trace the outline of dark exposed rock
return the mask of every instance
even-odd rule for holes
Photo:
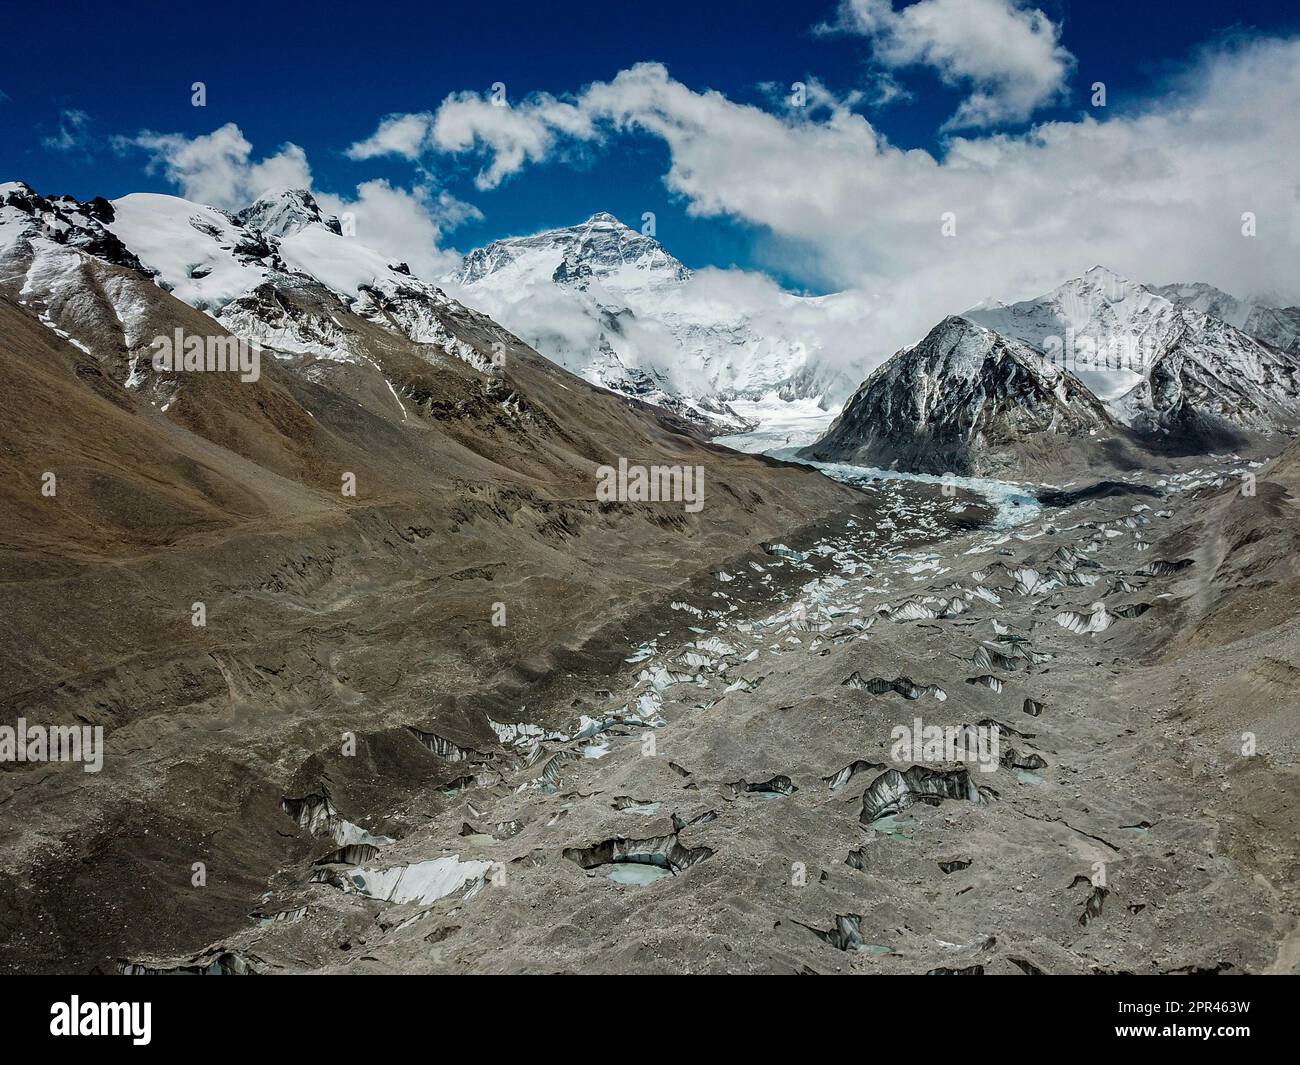
[[[859,821],[866,826],[888,814],[894,814],[918,802],[936,806],[944,799],[966,800],[978,803],[985,801],[967,769],[934,770],[924,766],[915,765],[903,772],[893,769],[888,770],[875,779],[864,793]]]
[[[563,856],[586,869],[606,864],[629,863],[654,865],[667,869],[676,874],[710,857],[714,852],[708,847],[689,848],[681,844],[675,834],[641,839],[619,837],[585,848],[572,847],[564,849]]]
[[[409,725],[408,729],[422,745],[440,757],[451,762],[456,762],[475,759],[481,759],[485,757],[482,753],[469,748],[461,747],[439,735],[431,732],[426,732]]]
[[[751,793],[771,793],[783,795],[790,795],[799,790],[788,776],[778,774],[763,782],[751,783],[743,779],[727,784],[736,795]]]
[[[1000,756],[1000,763],[1004,768],[1031,771],[1045,768],[1049,765],[1040,755],[1030,752],[1026,753],[1018,751],[1014,748],[1006,748]]]
[[[1085,901],[1083,910],[1078,919],[1078,923],[1081,927],[1085,927],[1091,922],[1101,917],[1105,898],[1109,895],[1109,889],[1101,886],[1093,886],[1092,890]]]
[[[42,196],[20,182],[15,188],[0,194],[0,207],[9,206],[31,216],[32,222],[39,227],[39,235],[55,243],[79,249],[87,254],[119,266],[123,266],[148,276],[153,275],[106,225],[114,220],[115,214],[111,204],[100,196],[84,204],[69,196]]]
[[[896,692],[908,700],[916,700],[926,695],[933,695],[942,701],[946,696],[942,689],[935,685],[918,685],[905,675],[892,680],[879,677],[864,679],[859,672],[855,671],[847,679],[842,682],[842,686],[867,691],[875,695],[881,695],[890,692]]]
[[[380,852],[380,848],[372,844],[351,844],[335,850],[315,860],[313,865],[328,865],[332,864],[359,865],[369,861],[376,857]]]
[[[671,819],[675,832],[679,833],[689,827],[709,823],[717,819],[718,815],[715,810],[708,810],[687,820],[682,818],[679,814],[673,812]]]
[[[854,914],[836,915],[834,925],[831,929],[823,930],[798,921],[792,922],[811,931],[821,939],[840,951],[853,951],[863,948],[866,944],[861,932],[862,915]]]
[[[1162,560],[1154,560],[1134,571],[1134,576],[1161,578],[1177,574],[1194,565],[1194,560],[1186,558],[1174,561]]]
[[[1062,508],[1089,500],[1130,495],[1149,497],[1161,497],[1163,493],[1146,485],[1108,480],[1103,480],[1082,489],[1066,491],[1044,491],[1037,496],[1039,502],[1049,507]]]

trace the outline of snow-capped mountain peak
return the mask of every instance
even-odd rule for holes
[[[42,196],[22,181],[0,183],[0,248],[37,239],[80,250],[109,262],[139,270],[142,266],[136,256],[110,231],[115,211],[108,201],[99,197],[83,203],[68,196]]]
[[[114,215],[108,228],[139,257],[145,268],[157,277],[162,285],[183,301],[208,312],[216,312],[234,298],[265,280],[269,271],[289,269],[279,257],[274,240],[244,225],[226,212],[174,196],[135,192],[112,202]]]
[[[1244,327],[1251,305],[1207,283],[1195,282],[1191,283],[1177,283],[1151,288],[1158,294],[1197,313],[1209,314],[1238,328]]]
[[[576,226],[497,242],[468,256],[452,283],[482,315],[348,233],[306,189],[283,189],[233,213],[169,195],[141,193],[83,204],[71,199],[41,197],[24,185],[12,182],[0,189],[0,258],[13,262],[12,274],[43,298],[51,297],[49,277],[65,277],[71,292],[82,252],[122,267],[211,316],[232,333],[285,356],[347,362],[365,358],[364,343],[345,317],[350,314],[483,367],[463,336],[521,336],[544,354],[593,383],[667,408],[718,431],[746,430],[764,419],[763,403],[784,410],[793,402],[826,410],[861,377],[825,367],[797,334],[780,330],[793,312],[818,313],[819,303],[777,291],[740,305],[718,293],[730,289],[716,279],[696,291],[693,273],[653,238],[600,211]],[[130,361],[138,359],[142,336],[128,329],[123,345]],[[56,314],[61,327],[77,336],[78,323]],[[120,323],[131,317],[130,307],[113,305]],[[750,406],[743,415],[731,403]]]
[[[99,198],[84,204],[67,197],[43,197],[19,182],[0,185],[0,283],[47,317],[41,319],[68,339],[117,333],[121,360],[114,368],[129,389],[143,388],[148,380],[139,365],[153,335],[148,322],[149,297],[140,289],[156,285],[206,314],[231,333],[289,360],[301,356],[326,362],[373,362],[366,350],[376,334],[357,328],[361,320],[415,345],[414,353],[435,363],[451,354],[484,373],[491,368],[481,349],[516,344],[516,338],[485,317],[461,305],[432,283],[412,275],[408,267],[344,234],[307,191],[291,190],[264,198],[242,211],[231,213],[174,196],[135,193],[111,202]],[[86,297],[97,285],[105,299]],[[104,264],[127,269],[105,274]]]
[[[234,218],[244,226],[262,231],[267,234],[280,237],[291,235],[312,226],[322,226],[341,236],[341,227],[338,219],[323,213],[313,195],[305,189],[286,189],[274,194],[261,197],[253,204],[237,213]]]
[[[655,238],[633,230],[608,212],[598,212],[582,223],[529,236],[500,239],[470,253],[448,281],[468,287],[493,279],[496,285],[516,284],[544,277],[559,284],[594,279],[609,283],[618,290],[649,285],[680,282],[690,277],[690,271],[677,259],[669,254]]]
[[[968,317],[1003,334],[1020,339],[1070,366],[1097,395],[1107,401],[1119,398],[1140,383],[1143,370],[1184,328],[1182,316],[1175,304],[1103,266],[1095,265],[1078,277],[1069,280],[1039,297],[1000,306],[987,302],[965,312]]]
[[[300,283],[314,281],[350,303],[366,286],[414,283],[409,270],[355,238],[342,235],[337,220],[323,214],[311,194],[298,190],[269,196],[234,214],[173,196],[137,193],[113,201],[114,218],[109,226],[174,295],[201,309],[218,312],[237,297],[254,289],[271,275],[297,275]]]
[[[520,335],[542,353],[595,384],[660,404],[715,428],[738,429],[762,421],[791,402],[813,400],[832,406],[846,395],[856,377],[831,368],[781,321],[816,305],[814,300],[779,292],[762,305],[731,303],[722,292],[726,285],[707,286],[654,237],[625,225],[609,212],[599,212],[577,225],[499,240],[466,255],[459,270],[445,279],[464,299]]]
[[[1076,463],[1104,465],[1129,446],[1201,450],[1236,445],[1249,432],[1288,430],[1300,420],[1300,358],[1250,335],[1210,311],[1237,309],[1230,296],[1203,285],[1170,286],[1172,299],[1104,267],[1095,266],[1037,298],[1006,305],[987,299],[964,315],[946,318],[917,344],[899,351],[861,385],[827,433],[802,454],[824,461],[890,465],[921,472],[1017,470],[1039,473]]]
[[[1109,334],[1122,327],[1143,333],[1153,330],[1164,333],[1177,316],[1174,305],[1165,298],[1105,267],[1097,265],[1039,297],[1007,305],[976,307],[967,312],[970,317],[1001,332],[1016,336],[1046,351],[1049,337],[1064,338],[1068,330],[1076,336]]]

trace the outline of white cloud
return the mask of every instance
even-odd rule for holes
[[[875,61],[890,71],[915,66],[930,66],[946,84],[969,89],[970,94],[946,125],[948,129],[975,128],[1026,120],[1039,108],[1064,95],[1066,78],[1075,66],[1073,57],[1060,43],[1059,28],[1041,11],[1019,0],[923,0],[895,10],[891,0],[842,0],[836,30],[863,35],[871,41]]]
[[[943,156],[893,146],[864,117],[830,101],[817,118],[735,103],[716,92],[698,92],[672,79],[661,64],[640,64],[584,89],[575,100],[581,140],[600,137],[614,129],[641,131],[664,141],[671,161],[663,182],[695,215],[734,218],[768,233],[763,252],[787,274],[816,278],[847,291],[829,302],[839,326],[831,341],[847,359],[865,355],[875,362],[918,337],[946,314],[960,312],[986,297],[1017,300],[1043,291],[1099,262],[1140,281],[1204,280],[1243,297],[1269,291],[1290,302],[1300,302],[1300,276],[1295,272],[1300,235],[1300,38],[1249,40],[1203,54],[1159,96],[1124,113],[1099,110],[1078,120],[1043,124],[1021,135],[993,134],[951,139]],[[1241,235],[1243,212],[1258,218],[1258,237]],[[941,235],[941,216],[956,215],[957,235]],[[460,143],[483,145],[469,129]],[[502,168],[522,166],[513,155]]]
[[[445,193],[436,194],[425,187],[407,191],[380,178],[359,184],[352,198],[317,192],[316,197],[323,210],[336,216],[348,211],[356,217],[356,238],[362,243],[408,264],[417,275],[435,280],[458,265],[461,258],[457,252],[441,249],[444,233],[464,221],[481,216],[477,209]]]
[[[179,188],[185,198],[227,210],[234,210],[247,205],[264,194],[286,188],[311,189],[311,173],[303,148],[288,142],[273,155],[257,161],[252,161],[252,147],[235,123],[228,123],[211,133],[191,138],[179,133],[165,134],[143,131],[132,138],[117,138],[118,147],[136,147],[149,153],[149,172],[159,171]]]
[[[394,114],[385,117],[371,136],[350,146],[345,153],[354,160],[367,160],[387,155],[397,155],[410,160],[418,159],[429,148],[428,137],[434,118],[430,112],[404,114]]]
[[[658,63],[638,64],[563,101],[545,95],[502,109],[479,97],[456,93],[433,112],[386,117],[374,136],[353,147],[359,158],[382,152],[422,161],[429,155],[465,155],[481,161],[480,188],[622,131],[661,139],[670,159],[663,183],[695,215],[735,219],[759,231],[762,261],[780,265],[782,273],[844,290],[771,326],[807,336],[806,345],[851,362],[878,362],[943,318],[989,297],[1010,300],[1036,295],[1098,262],[1145,283],[1203,280],[1246,298],[1262,293],[1300,304],[1300,277],[1295,270],[1300,240],[1300,54],[1299,38],[1250,38],[1202,54],[1158,95],[1125,111],[1099,108],[1077,120],[1045,123],[1022,134],[984,134],[950,138],[942,155],[894,146],[845,100],[817,90],[814,108],[766,110],[681,84]],[[423,187],[405,191],[374,181],[335,203],[366,208],[385,252],[434,269],[442,235],[474,209]],[[226,128],[232,151],[152,135],[169,174],[197,199],[215,181],[209,202],[239,188],[246,203],[253,168],[270,171],[269,160],[254,163],[236,128]],[[216,155],[221,182],[194,166],[196,156]],[[731,289],[771,283],[738,273],[725,279]],[[940,219],[950,211],[956,218],[956,236],[942,236]],[[1257,237],[1241,235],[1244,212],[1257,217]],[[291,169],[294,157],[286,145],[275,164]],[[535,329],[547,324],[539,306]]]
[[[527,164],[541,162],[553,153],[561,136],[585,141],[596,135],[589,115],[576,106],[541,92],[513,105],[503,98],[500,103],[474,93],[466,92],[449,95],[434,114],[428,112],[388,115],[369,138],[351,145],[347,153],[352,158],[367,159],[382,155],[397,155],[413,161],[427,152],[486,154],[489,163],[474,179],[478,189],[492,189]]]
[[[91,117],[85,111],[77,109],[65,109],[60,111],[59,126],[57,133],[42,138],[42,145],[50,151],[67,152],[86,149],[89,143],[88,132]],[[1,91],[0,102],[8,99]]]

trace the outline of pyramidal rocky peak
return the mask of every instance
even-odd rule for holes
[[[548,274],[556,284],[572,284],[584,278],[609,282],[622,289],[671,284],[688,280],[692,272],[671,254],[652,236],[635,231],[608,212],[598,212],[582,223],[529,236],[497,240],[466,255],[460,268],[446,279],[470,287],[494,276],[500,284],[511,279],[525,283],[538,274]]]
[[[1052,363],[1039,350],[960,315],[940,321],[920,342],[895,354],[862,384],[823,438],[802,452],[805,458],[927,473],[972,473],[1015,464],[1022,440],[1046,437],[1061,442],[1109,435],[1117,426],[1103,405],[1072,373]]]
[[[1178,286],[1174,299],[1099,265],[1036,298],[1006,305],[987,299],[961,316],[946,319],[916,345],[896,353],[861,386],[824,436],[801,453],[816,460],[885,466],[917,472],[1041,472],[1068,463],[1141,464],[1149,452],[1199,452],[1239,446],[1261,436],[1293,432],[1300,423],[1300,356],[1210,313],[1217,309],[1244,323],[1285,321],[1285,311],[1269,317],[1208,286]]]

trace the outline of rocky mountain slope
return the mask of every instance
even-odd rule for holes
[[[849,393],[855,374],[842,372],[791,332],[790,311],[816,312],[820,299],[777,293],[774,305],[750,306],[715,282],[699,279],[654,238],[635,231],[607,213],[599,213],[579,225],[494,242],[467,255],[459,271],[444,280],[468,303],[491,314],[554,360],[593,383],[661,405],[715,429],[734,431],[767,416],[761,403],[779,412],[784,402],[822,398],[829,408]],[[733,406],[738,399],[761,405],[744,416]]]
[[[1039,479],[1085,463],[1114,472],[1151,462],[1153,454],[1201,454],[1218,449],[1259,449],[1270,454],[1300,423],[1300,356],[1256,338],[1202,309],[1169,299],[1099,266],[1039,298],[1010,305],[985,302],[962,316],[946,319],[918,344],[898,352],[864,382],[823,437],[800,453],[815,460],[881,466],[922,473],[996,472],[1012,479]],[[1210,309],[1223,309],[1220,302],[1201,300]]]
[[[981,305],[966,314],[970,319],[1034,346],[1073,371],[1106,402],[1116,419],[1146,435],[1153,446],[1195,450],[1241,443],[1246,435],[1292,426],[1300,420],[1300,356],[1261,340],[1212,312],[1221,311],[1244,322],[1252,315],[1198,291],[1195,299],[1175,301],[1099,266],[1040,297],[1010,305]]]
[[[1242,300],[1211,285],[1198,282],[1151,286],[1152,291],[1175,303],[1195,312],[1209,315],[1237,328],[1256,339],[1300,356],[1300,307],[1280,307],[1257,301]]]
[[[1052,464],[1063,452],[1098,451],[1121,430],[1098,399],[1069,372],[1050,362],[1036,349],[961,317],[949,317],[915,345],[898,352],[865,381],[823,438],[800,453],[810,459],[929,473],[980,474],[1020,470]]]
[[[282,796],[414,774],[429,783],[442,770],[403,743],[436,706],[448,734],[471,746],[492,741],[492,724],[518,713],[533,683],[585,656],[600,660],[634,612],[769,537],[859,504],[861,496],[805,470],[712,447],[674,415],[594,388],[536,353],[507,330],[337,231],[299,195],[234,216],[166,196],[80,203],[11,184],[0,188],[0,377],[9,412],[2,427],[1,719],[104,727],[104,771],[86,775],[78,764],[4,763],[0,770],[0,967],[84,971],[145,930],[178,946],[245,922],[274,872],[311,838],[283,824]],[[704,510],[689,513],[681,502],[596,502],[596,469],[619,460],[704,468]],[[259,376],[153,368],[153,340],[180,331],[190,337],[262,340]],[[342,757],[344,735],[355,737],[360,753]],[[203,888],[193,886],[195,862],[208,870]]]
[[[1257,341],[1232,326],[1207,315],[1194,319],[1151,364],[1140,383],[1130,392],[1113,402],[1111,408],[1130,426],[1143,434],[1150,446],[1191,452],[1246,445],[1253,436],[1293,428],[1300,423],[1300,357]]]

